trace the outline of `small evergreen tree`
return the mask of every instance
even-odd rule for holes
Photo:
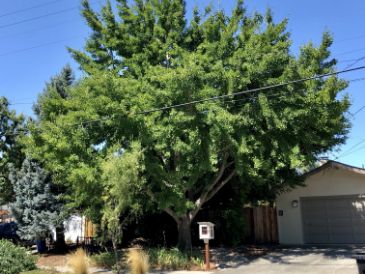
[[[49,174],[36,163],[26,158],[23,163],[21,169],[17,172],[13,167],[10,176],[10,180],[13,184],[16,197],[15,202],[11,204],[11,209],[18,225],[18,235],[25,240],[41,240],[45,238],[50,231],[51,227],[58,223],[58,217],[61,207],[57,197],[52,192],[50,178]]]

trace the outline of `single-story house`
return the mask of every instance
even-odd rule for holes
[[[64,229],[65,241],[70,244],[73,243],[88,243],[95,235],[95,225],[93,225],[91,221],[84,216],[76,215],[72,215],[65,221],[64,222]],[[53,240],[56,240],[56,230],[53,228],[52,230]]]
[[[305,176],[304,186],[300,186],[282,194],[278,197],[276,203],[279,240],[280,244],[365,244],[365,169],[356,167],[333,161],[329,161],[321,166],[307,173]]]
[[[82,243],[90,241],[90,239],[94,237],[96,233],[95,230],[95,225],[93,225],[91,221],[84,216],[76,215],[71,215],[68,219],[64,221],[64,229],[65,241],[68,243]],[[11,208],[7,205],[2,205],[0,208],[0,224],[5,223],[16,222],[11,213]],[[50,228],[52,234],[53,240],[56,240],[56,232],[54,228]]]

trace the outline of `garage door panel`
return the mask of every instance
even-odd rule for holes
[[[346,219],[351,218],[352,215],[350,210],[349,209],[345,209],[339,208],[337,209],[333,208],[332,210],[328,211],[327,216],[333,218],[344,218]],[[328,206],[330,206],[329,204]]]
[[[334,226],[330,227],[329,232],[332,234],[348,234],[352,235],[353,231],[353,228],[351,226],[347,225],[348,226]]]
[[[365,236],[365,231],[364,229],[365,225],[353,225],[352,228],[354,233],[359,234],[364,234]]]
[[[365,234],[355,234],[355,239],[354,243],[358,243],[362,244],[360,243],[365,243]]]
[[[365,243],[365,198],[361,198],[357,195],[352,196],[348,196],[305,198],[301,199],[302,216],[304,236],[305,243],[332,243],[334,244],[339,243],[343,244],[352,243]]]

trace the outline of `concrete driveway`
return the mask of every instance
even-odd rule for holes
[[[356,260],[352,258],[353,254],[357,252],[364,252],[365,248],[354,247],[348,246],[336,247],[299,247],[277,248],[258,258],[241,258],[241,261],[237,258],[230,263],[232,264],[223,266],[221,273],[230,274],[242,274],[246,273],[255,274],[271,274],[269,273],[282,274],[286,273],[295,274],[303,273],[310,274],[357,274],[358,272]]]

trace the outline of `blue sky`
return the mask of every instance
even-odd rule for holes
[[[89,31],[80,15],[79,8],[80,4],[79,0],[13,0],[3,2],[0,15],[0,96],[6,96],[13,104],[13,108],[28,115],[32,115],[31,104],[42,90],[46,81],[58,72],[67,63],[71,64],[76,70],[77,66],[72,60],[65,46],[81,49]],[[353,63],[348,60],[354,60],[365,56],[365,31],[363,27],[363,16],[365,12],[365,1],[361,0],[344,1],[316,0],[297,1],[289,0],[246,0],[246,4],[249,13],[256,11],[264,12],[269,6],[272,10],[276,21],[288,18],[289,22],[288,28],[293,41],[292,52],[297,53],[300,46],[310,41],[318,45],[323,31],[328,30],[333,34],[335,40],[332,50],[333,56],[339,60],[338,71]],[[365,109],[351,119],[352,127],[347,143],[336,152],[328,155],[333,159],[339,156],[338,160],[345,163],[361,167],[365,162],[365,127],[364,123]],[[365,105],[365,81],[351,82],[349,88],[345,91],[349,94],[352,102],[351,113],[355,113]],[[204,7],[211,2],[215,8],[221,7],[229,12],[235,4],[236,0],[187,0],[187,11],[190,15],[194,6]],[[342,75],[343,78],[351,80],[365,78],[365,70]],[[103,0],[95,0],[91,3],[97,8],[103,4]],[[355,66],[365,65],[365,59],[358,62]],[[47,16],[33,20],[27,20],[45,15]]]

